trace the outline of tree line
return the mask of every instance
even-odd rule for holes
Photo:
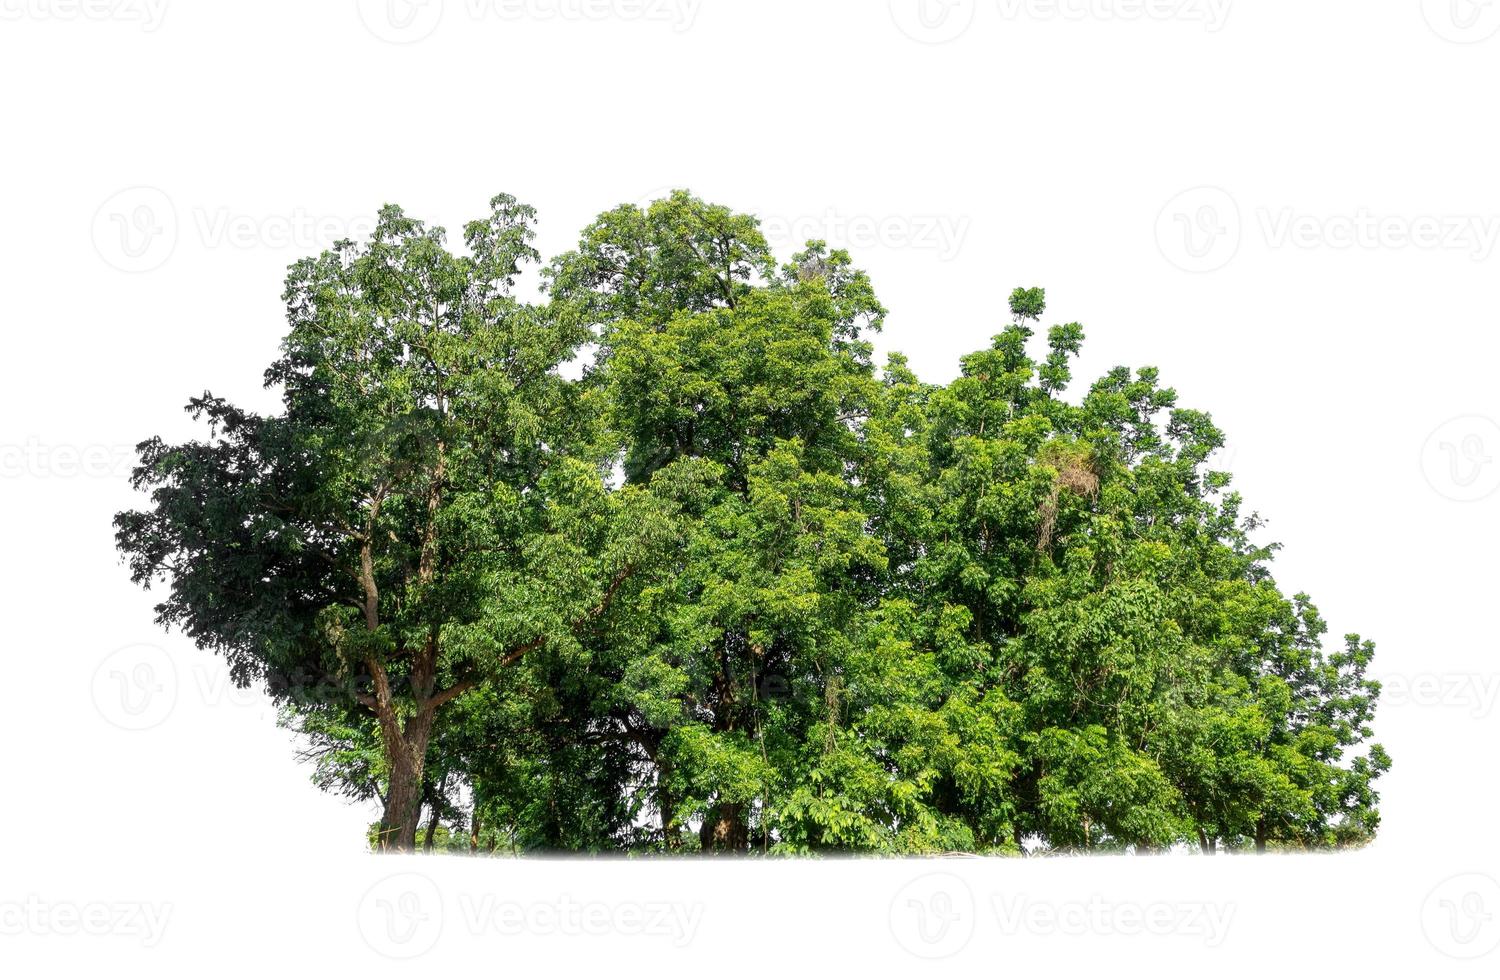
[[[1260,524],[1210,459],[1224,440],[1207,413],[1182,407],[1154,368],[1115,368],[1070,400],[1081,325],[1054,325],[1039,337],[1044,291],[1015,289],[1008,322],[945,386],[921,382],[897,353],[878,365],[871,342],[886,314],[867,275],[820,241],[779,262],[752,218],[679,191],[646,207],[618,206],[585,228],[576,248],[542,264],[532,209],[502,194],[450,250],[444,231],[386,206],[368,242],[347,241],[290,266],[284,294],[289,329],[264,381],[282,400],[276,414],[254,414],[206,391],[187,405],[207,435],[179,444],[145,440],[132,483],[150,502],[115,518],[116,541],[137,584],[162,589],[156,619],[226,660],[236,684],[265,686],[323,789],[380,804],[373,845],[398,852],[431,845],[499,852],[911,853],[1343,847],[1368,842],[1379,824],[1374,781],[1391,763],[1370,730],[1380,686],[1367,676],[1374,646],[1354,634],[1325,646],[1326,625],[1306,594],[1283,594],[1269,570],[1275,546],[1253,540]],[[544,285],[535,302],[518,298],[518,277],[537,269]]]

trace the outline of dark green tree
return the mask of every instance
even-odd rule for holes
[[[369,244],[347,243],[291,267],[286,293],[290,331],[265,380],[283,399],[279,413],[257,416],[207,393],[188,407],[210,430],[201,442],[145,441],[134,479],[151,504],[116,517],[117,540],[138,583],[167,585],[157,618],[227,658],[236,682],[267,684],[322,788],[382,804],[375,846],[411,850],[425,813],[425,845],[482,851],[900,853],[1344,847],[1371,840],[1379,820],[1374,782],[1391,763],[1373,737],[1372,645],[1356,636],[1325,650],[1326,626],[1306,595],[1283,595],[1269,572],[1276,547],[1254,542],[1261,525],[1210,463],[1224,438],[1206,413],[1183,407],[1153,368],[1115,368],[1070,400],[1083,327],[1069,322],[1036,337],[1047,299],[1040,287],[1013,291],[1008,324],[945,385],[923,384],[894,353],[878,370],[871,341],[886,312],[849,255],[816,241],[778,265],[754,219],[680,191],[657,203],[609,210],[544,271],[545,302],[521,303],[512,293],[532,251],[532,211],[504,196],[465,230],[462,255],[447,250],[442,233],[387,207]]]
[[[275,415],[252,414],[207,393],[188,408],[208,425],[208,439],[173,446],[154,438],[142,444],[134,485],[150,493],[151,507],[116,517],[117,540],[138,583],[168,585],[156,616],[227,659],[237,684],[264,681],[275,696],[296,707],[364,709],[378,726],[383,753],[381,847],[407,851],[414,846],[428,747],[439,710],[530,656],[577,657],[579,640],[641,566],[663,521],[641,493],[608,493],[599,461],[587,455],[591,414],[579,389],[558,372],[587,337],[512,297],[515,278],[534,255],[531,209],[501,195],[487,217],[465,226],[465,255],[448,251],[442,232],[387,206],[368,245],[347,242],[290,268],[285,295],[290,330],[265,382],[281,393],[283,409]]]

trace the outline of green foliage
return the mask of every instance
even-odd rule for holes
[[[877,369],[870,340],[886,312],[849,255],[817,242],[778,265],[753,219],[678,192],[647,207],[610,210],[544,270],[546,301],[528,305],[510,293],[531,251],[531,210],[504,196],[465,230],[465,254],[448,253],[441,234],[388,207],[369,245],[348,243],[292,267],[286,289],[291,330],[266,382],[283,393],[282,413],[256,417],[206,393],[189,407],[211,427],[206,442],[144,443],[135,485],[151,492],[151,507],[117,517],[117,538],[139,583],[169,582],[158,618],[226,657],[239,683],[263,682],[280,698],[320,787],[383,804],[376,846],[414,847],[430,827],[434,848],[488,852],[908,853],[1342,847],[1366,843],[1379,827],[1375,781],[1391,764],[1370,728],[1380,687],[1366,677],[1374,646],[1355,635],[1325,650],[1326,625],[1305,595],[1283,596],[1228,475],[1208,468],[1224,438],[1207,414],[1181,407],[1153,368],[1114,368],[1074,401],[1065,398],[1085,334],[1077,322],[1052,327],[1034,359],[1045,291],[1018,288],[1008,298],[1012,320],[943,387],[921,383],[897,354]],[[598,352],[579,381],[566,380],[559,367],[591,343]]]

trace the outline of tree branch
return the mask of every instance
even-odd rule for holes
[[[612,603],[619,590],[635,570],[635,563],[628,563],[612,579],[599,603],[585,615],[574,621],[570,629],[577,630],[606,611]],[[432,710],[458,697],[477,686],[485,680],[485,676],[476,675],[462,679],[448,688],[434,694],[422,702],[423,710]],[[513,665],[525,655],[543,646],[548,638],[539,636],[530,641],[511,649],[501,659],[496,671]]]

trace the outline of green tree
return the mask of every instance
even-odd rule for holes
[[[209,426],[209,439],[171,446],[156,438],[141,444],[134,485],[151,493],[151,507],[116,517],[117,540],[139,584],[169,583],[156,616],[227,659],[237,684],[265,681],[274,695],[297,707],[363,708],[379,727],[385,787],[380,846],[404,851],[414,847],[429,742],[440,709],[530,656],[576,657],[579,640],[646,559],[663,518],[640,493],[608,494],[598,461],[587,456],[590,417],[582,391],[558,372],[586,337],[511,295],[522,266],[535,260],[531,209],[500,195],[488,216],[465,226],[466,255],[449,252],[442,232],[386,206],[368,245],[346,242],[291,267],[285,293],[290,330],[265,382],[281,391],[282,412],[259,416],[206,393],[188,408]]]
[[[1379,745],[1341,765],[1351,747],[1365,743],[1378,688],[1363,677],[1372,650],[1353,637],[1342,654],[1323,656],[1316,638],[1324,629],[1303,598],[1284,600],[1265,568],[1273,549],[1250,544],[1258,519],[1242,519],[1227,475],[1206,466],[1224,438],[1205,413],[1177,407],[1176,392],[1160,386],[1155,369],[1112,369],[1075,406],[1059,400],[1084,335],[1076,323],[1051,328],[1046,359],[1038,364],[1026,354],[1033,327],[1045,308],[1042,290],[1026,288],[1011,295],[1013,322],[988,349],[964,359],[962,376],[930,399],[930,485],[938,489],[927,546],[913,568],[930,612],[956,606],[986,683],[1017,704],[1022,720],[1014,747],[1021,760],[1009,789],[1016,846],[1158,849],[1194,837],[1204,851],[1279,834],[1306,847],[1366,838],[1376,819],[1371,781],[1390,764]]]
[[[691,823],[701,850],[740,851],[773,846],[778,808],[794,804],[811,730],[827,713],[850,647],[849,630],[885,561],[844,475],[876,385],[865,331],[877,330],[884,314],[865,276],[851,267],[848,255],[815,243],[778,270],[754,220],[679,192],[645,210],[627,205],[605,215],[585,232],[579,248],[554,262],[549,278],[555,304],[598,332],[601,354],[598,364],[626,481],[676,501],[685,519],[685,544],[638,628],[601,636],[617,682],[605,707],[622,736],[634,742],[651,775],[649,806],[657,818],[660,847],[678,850]]]
[[[534,254],[531,210],[504,196],[465,230],[463,255],[448,251],[442,233],[387,207],[369,244],[347,243],[291,267],[286,293],[291,329],[265,379],[283,398],[279,413],[256,416],[207,393],[188,408],[210,425],[205,441],[143,443],[134,480],[151,505],[116,517],[117,540],[140,584],[168,583],[157,618],[226,657],[238,684],[265,683],[300,736],[318,786],[382,806],[375,846],[411,850],[425,813],[425,846],[485,851],[899,853],[1343,847],[1367,842],[1379,826],[1375,781],[1391,764],[1371,729],[1380,686],[1367,677],[1374,646],[1355,635],[1325,650],[1326,625],[1306,595],[1284,596],[1269,573],[1276,546],[1255,543],[1261,524],[1209,462],[1224,439],[1208,414],[1181,406],[1153,368],[1115,368],[1069,400],[1082,326],[1053,325],[1036,357],[1044,290],[1015,289],[1008,324],[944,386],[920,382],[897,353],[877,370],[871,339],[886,313],[849,255],[816,241],[778,265],[754,219],[679,191],[658,202],[607,211],[544,270],[545,303],[517,301],[513,285]],[[575,381],[561,369],[593,350]]]

